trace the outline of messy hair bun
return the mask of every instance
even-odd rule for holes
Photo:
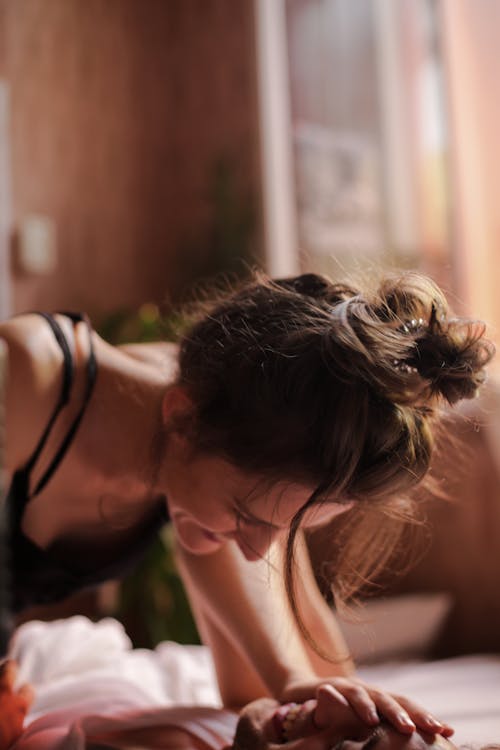
[[[484,367],[493,355],[493,346],[485,339],[483,323],[451,317],[443,294],[431,280],[415,272],[385,279],[374,293],[331,281],[314,273],[275,281],[259,276],[207,309],[183,339],[180,348],[180,380],[192,398],[195,410],[190,424],[192,443],[201,450],[221,455],[239,467],[272,478],[306,481],[315,488],[308,502],[293,519],[288,542],[287,569],[288,590],[293,604],[292,568],[293,540],[307,508],[314,503],[355,501],[355,506],[380,504],[405,493],[422,479],[429,468],[434,440],[434,418],[438,404],[472,397],[484,379]]]
[[[450,405],[461,399],[473,397],[484,379],[484,366],[491,357],[491,345],[483,339],[485,324],[449,317],[447,301],[437,286],[427,278],[414,273],[402,277],[385,280],[375,294],[367,296],[350,289],[333,287],[326,296],[332,301],[331,318],[340,324],[331,327],[327,343],[328,355],[347,376],[363,380],[387,399],[397,404],[434,404],[442,396]]]
[[[471,398],[484,379],[484,366],[492,357],[493,347],[484,337],[483,323],[450,317],[445,296],[431,280],[414,272],[383,280],[376,292],[365,292],[351,286],[331,283],[326,277],[310,274],[274,281],[260,276],[207,309],[180,342],[180,381],[188,390],[195,406],[192,439],[200,449],[222,455],[239,467],[269,475],[306,480],[331,497],[366,499],[370,496],[399,492],[420,480],[428,468],[432,447],[431,419],[440,400],[452,404],[462,398]]]

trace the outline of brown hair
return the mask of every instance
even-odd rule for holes
[[[472,397],[484,379],[484,365],[493,357],[493,347],[484,337],[483,323],[450,317],[445,297],[431,280],[415,272],[385,279],[373,294],[311,274],[275,281],[259,276],[210,307],[181,340],[179,381],[187,388],[196,408],[192,429],[195,448],[222,456],[240,468],[274,479],[306,480],[316,486],[308,501],[292,520],[287,542],[286,585],[293,612],[304,630],[295,598],[293,567],[294,540],[306,511],[313,503],[356,501],[358,515],[365,515],[363,508],[390,508],[392,514],[407,517],[412,510],[406,495],[427,473],[433,449],[436,407],[443,401],[452,404],[460,399]],[[360,551],[351,534],[338,579],[348,581],[356,567],[353,560]],[[372,564],[364,557],[363,577]],[[384,539],[384,555],[391,547],[389,538]],[[345,584],[345,590],[352,594],[356,586]]]

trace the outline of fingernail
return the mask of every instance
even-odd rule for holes
[[[405,726],[413,729],[417,729],[415,724],[410,718],[407,714],[400,713],[398,716],[399,721]]]
[[[443,728],[443,724],[434,717],[432,715],[428,715],[426,718],[427,723],[432,726],[438,729],[442,729]]]
[[[376,710],[372,709],[371,711],[370,709],[367,715],[368,717],[368,721],[373,724],[377,724],[380,723],[380,719],[378,714]]]

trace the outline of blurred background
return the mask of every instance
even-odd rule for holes
[[[337,277],[384,268],[420,268],[444,286],[456,311],[485,319],[495,340],[500,324],[499,268],[498,263],[500,171],[500,89],[497,83],[500,3],[491,0],[142,0],[0,0],[0,317],[30,309],[85,309],[97,328],[113,340],[155,338],[160,307],[166,313],[202,281],[222,271],[240,275],[249,264],[258,264],[276,276],[317,269]],[[155,551],[151,586],[161,611],[177,600],[175,570]],[[480,528],[498,528],[497,445],[490,442],[478,452],[489,451],[490,514]],[[500,534],[486,568],[471,578],[498,582]],[[150,635],[137,635],[137,642],[154,642],[165,635],[151,616]],[[142,585],[131,584],[125,599],[133,611]],[[103,593],[98,607],[116,608],[116,592]],[[455,521],[470,539],[470,519]],[[483,585],[485,608],[491,604],[491,591]],[[486,549],[476,528],[474,548]]]
[[[0,245],[2,314],[35,308],[85,308],[97,321],[119,309],[179,299],[196,278],[238,267],[241,259],[262,263],[271,273],[286,274],[301,268],[325,269],[335,274],[370,265],[418,266],[433,274],[459,302],[497,328],[500,315],[495,252],[500,231],[497,197],[500,189],[500,91],[496,81],[500,6],[493,0],[147,0],[0,0]]]

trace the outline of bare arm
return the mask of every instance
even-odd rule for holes
[[[32,451],[50,416],[59,396],[62,378],[62,354],[49,328],[38,315],[25,315],[0,323],[0,336],[6,344],[8,350],[6,391],[5,395],[6,431],[8,438],[6,445],[6,456],[7,470],[11,473],[26,461]]]
[[[247,686],[248,694],[242,690],[242,663],[251,663],[267,693],[279,696],[289,680],[313,677],[313,673],[285,601],[282,602],[281,588],[272,565],[276,560],[277,539],[269,551],[269,559],[250,563],[243,558],[235,543],[229,542],[214,553],[206,556],[193,556],[182,549],[181,556],[183,569],[196,614],[202,613],[201,629],[209,646],[213,645],[216,668],[221,681],[219,685],[224,702],[229,706],[240,705],[263,695],[252,691],[259,685],[251,680]],[[228,666],[228,658],[233,660],[236,653],[241,657],[233,662],[234,669]],[[223,646],[224,640],[230,645],[227,651]]]
[[[282,702],[294,701],[301,702],[316,696],[319,685],[326,683],[333,688],[329,711],[336,716],[339,696],[353,707],[359,718],[369,726],[377,726],[381,714],[401,732],[409,734],[417,727],[424,731],[449,736],[454,731],[447,725],[436,721],[427,710],[409,700],[366,685],[355,677],[353,665],[334,616],[323,600],[314,579],[304,538],[298,540],[296,554],[298,604],[305,624],[314,640],[331,655],[333,661],[321,660],[304,641],[292,617],[285,595],[282,572],[284,538],[279,536],[273,544],[269,561],[249,562],[243,559],[235,546],[227,545],[213,555],[189,560],[185,570],[193,585],[195,606],[200,602],[203,611],[207,613],[202,629],[209,645],[213,647],[223,700],[230,706],[236,706],[256,698],[260,680],[270,694]],[[244,664],[254,665],[247,682]],[[224,647],[225,640],[231,648]]]
[[[179,547],[176,555],[178,567],[181,571],[183,579],[202,640],[206,644],[210,646],[217,674],[219,687],[224,704],[229,707],[238,710],[252,700],[269,695],[269,691],[245,653],[224,630],[223,626],[219,626],[217,619],[211,612],[211,608],[206,606],[203,594],[198,589],[199,583],[199,573],[195,559],[190,557]],[[237,674],[238,678],[234,679]]]
[[[311,653],[293,619],[285,594],[282,572],[282,559],[285,539],[281,536],[273,544],[266,560],[255,562],[247,562],[234,544],[229,543],[210,556],[192,556],[184,551],[180,552],[181,566],[201,632],[213,651],[222,697],[227,706],[239,706],[267,693],[281,699],[289,684],[315,681],[320,674]],[[306,625],[313,629],[311,633],[325,649],[343,658],[347,651],[330,612],[323,601],[312,576],[310,565],[304,569],[305,544],[300,543],[298,551],[298,566],[303,575],[298,593]],[[341,661],[337,664],[321,664],[324,674],[348,674],[353,670],[350,662]]]

